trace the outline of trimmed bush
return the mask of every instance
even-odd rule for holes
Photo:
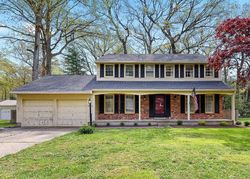
[[[153,125],[149,122],[148,125],[149,126]]]
[[[220,126],[228,126],[229,124],[227,122],[223,121],[221,123],[220,121]]]
[[[182,125],[183,123],[183,121],[179,120],[177,121],[177,125]]]
[[[250,124],[250,122],[246,121],[244,123],[245,126],[249,126]]]
[[[135,121],[134,126],[138,126],[138,122],[137,124]]]
[[[80,128],[79,131],[81,134],[92,134],[94,132],[95,128],[95,127],[88,126],[84,126]]]
[[[203,126],[204,126],[208,123],[206,121],[202,120],[203,121],[198,121],[198,125]]]
[[[110,125],[109,121],[107,124],[106,122],[106,126],[110,126]]]
[[[240,121],[236,121],[235,125],[236,124],[237,125],[241,125],[242,123]]]
[[[122,123],[121,121],[120,126],[124,126],[125,125],[123,121]]]

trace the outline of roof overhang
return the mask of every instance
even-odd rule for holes
[[[13,91],[10,93],[14,94],[18,94],[16,95],[21,94],[92,94],[92,91],[72,91],[58,92],[42,91]]]

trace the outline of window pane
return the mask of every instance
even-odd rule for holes
[[[105,75],[108,76],[113,76],[113,65],[106,65],[105,68]]]
[[[172,66],[166,66],[166,77],[170,77],[173,76],[173,70]]]
[[[131,77],[133,77],[133,65],[126,65],[126,76]]]
[[[133,113],[134,111],[134,96],[132,95],[126,95],[126,102],[125,100],[126,106],[126,112],[129,113]]]
[[[146,76],[149,77],[154,77],[154,65],[147,65],[146,68]]]
[[[213,75],[213,69],[208,67],[207,65],[206,67],[206,76],[208,77],[212,77]]]
[[[193,65],[186,65],[186,69],[185,73],[186,77],[193,77]]]
[[[206,95],[205,100],[205,105],[206,109],[205,107],[206,111],[207,112],[213,112],[213,96],[211,95]]]
[[[105,112],[110,113],[114,112],[113,111],[113,95],[106,95],[105,98]]]

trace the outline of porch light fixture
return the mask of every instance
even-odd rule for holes
[[[89,98],[88,102],[89,106],[89,110],[90,122],[89,123],[91,127],[92,125],[92,117],[91,104],[91,99]]]

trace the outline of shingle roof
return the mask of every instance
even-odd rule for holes
[[[233,89],[228,85],[224,83],[221,81],[97,81],[94,79],[83,89],[88,90],[98,90],[102,89],[113,90],[152,90],[156,89],[169,90],[169,89],[192,90],[194,87],[198,90],[210,89],[213,90],[228,90]]]
[[[151,54],[147,55],[135,54],[109,54],[101,57],[95,62],[100,63],[119,62],[133,63],[140,62],[146,62],[144,63],[151,62],[157,62],[162,63],[160,62],[171,63],[207,63],[207,57],[203,55],[195,54]]]
[[[79,75],[58,75],[54,76],[47,76],[40,79],[34,81],[28,84],[14,90],[13,93],[20,92],[85,92],[84,88],[91,80],[95,78],[95,76]]]

